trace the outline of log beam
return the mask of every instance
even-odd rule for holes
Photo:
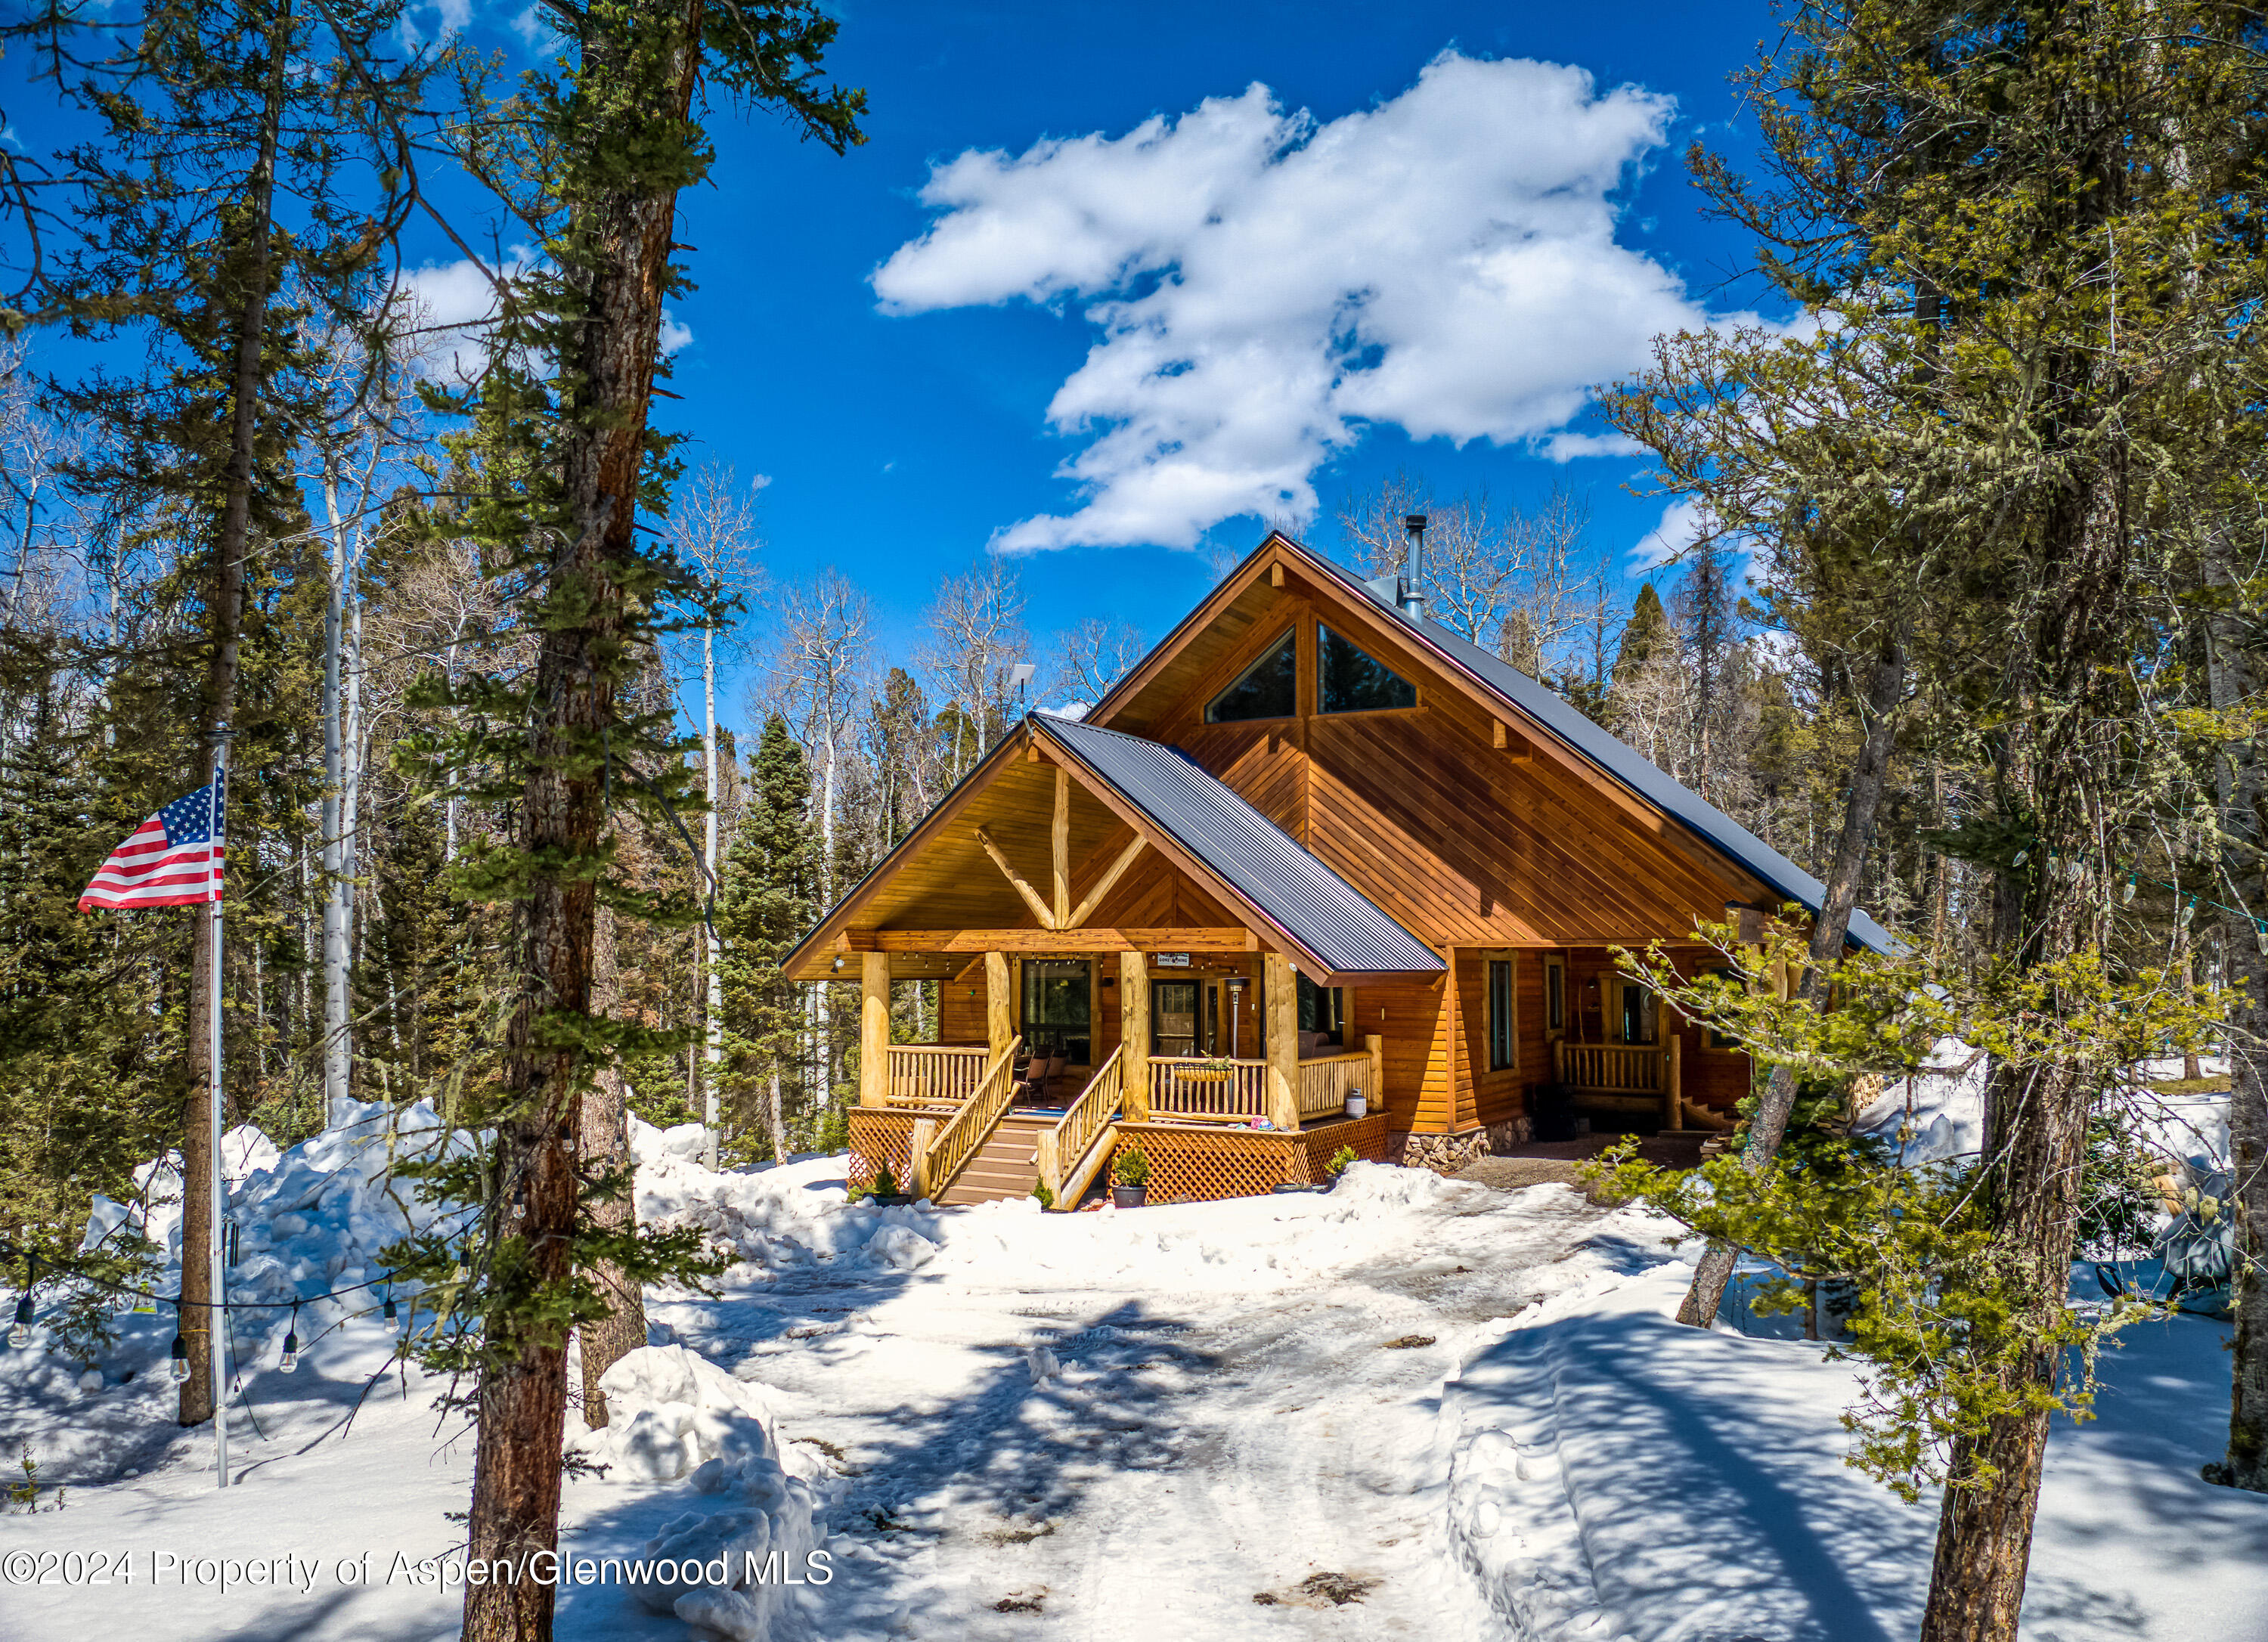
[[[993,949],[984,954],[987,1032],[990,1057],[996,1061],[1007,1051],[1015,1035],[1011,965],[1006,952]]]
[[[845,953],[980,954],[983,953],[1057,954],[1137,952],[1244,953],[1256,948],[1257,939],[1249,931],[1234,927],[1124,927],[1104,925],[1062,931],[1043,928],[849,931],[838,939]]]
[[[1043,929],[1051,930],[1057,926],[1054,910],[1028,881],[1018,873],[984,828],[979,826],[975,830],[975,836],[994,864],[1027,903]]]
[[[1060,930],[1071,926],[1070,799],[1071,780],[1068,770],[1058,764],[1055,773],[1054,804],[1050,837],[1052,879],[1052,917],[1049,927]]]

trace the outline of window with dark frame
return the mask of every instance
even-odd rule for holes
[[[1035,1053],[1063,1054],[1071,1064],[1090,1064],[1091,1026],[1091,960],[1031,959],[1023,963],[1023,1038]]]
[[[1743,1047],[1740,1040],[1711,1027],[1707,1034],[1707,1046],[1712,1049],[1739,1049]],[[1739,979],[1740,972],[1732,967],[1720,967],[1705,973],[1730,982]]]
[[[1418,703],[1416,688],[1349,640],[1319,626],[1319,711],[1325,714],[1415,708]]]
[[[1297,976],[1298,1029],[1303,1034],[1318,1034],[1322,1042],[1337,1048],[1346,1048],[1344,1024],[1344,989],[1319,987],[1303,976]]]
[[[1289,630],[1207,705],[1204,718],[1210,724],[1293,717],[1297,712],[1295,634]]]
[[[1513,1070],[1516,1063],[1516,1025],[1513,962],[1510,958],[1491,959],[1488,965],[1489,1001],[1488,1018],[1490,1071]]]
[[[1565,1030],[1565,974],[1564,963],[1556,960],[1546,959],[1544,966],[1545,997],[1545,1021],[1547,1032],[1556,1034]]]

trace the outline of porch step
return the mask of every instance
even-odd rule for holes
[[[1037,1138],[1042,1132],[1052,1129],[1063,1116],[1060,1112],[1028,1115],[1012,1110],[1005,1114],[938,1201],[945,1205],[962,1205],[1029,1196],[1037,1175]]]

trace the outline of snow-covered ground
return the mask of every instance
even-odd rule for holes
[[[1859,1639],[1910,1636],[1926,1576],[1933,1510],[1904,1506],[1841,1465],[1849,1374],[1803,1344],[1676,1329],[1668,1320],[1684,1278],[1656,1222],[1546,1185],[1513,1192],[1363,1165],[1335,1193],[1047,1217],[1027,1202],[939,1212],[846,1204],[841,1159],[714,1176],[689,1158],[687,1134],[638,1132],[642,1216],[703,1223],[740,1254],[717,1299],[651,1297],[655,1346],[634,1357],[608,1436],[576,1442],[610,1470],[567,1484],[562,1549],[575,1558],[633,1557],[659,1535],[756,1525],[784,1545],[815,1513],[833,1580],[764,1594],[776,1638],[1219,1637]],[[170,1425],[169,1317],[131,1319],[98,1385],[36,1348],[0,1357],[0,1440],[69,1485],[63,1510],[0,1518],[0,1555],[57,1553],[47,1584],[0,1583],[0,1638],[124,1635],[140,1642],[315,1637],[423,1642],[452,1635],[461,1593],[422,1581],[419,1563],[460,1549],[472,1442],[415,1371],[381,1373],[393,1333],[375,1314],[319,1318],[297,1373],[275,1371],[276,1321],[238,1335],[249,1372],[232,1447],[238,1487],[212,1489],[210,1435]],[[2220,1444],[2228,1368],[2218,1324],[2185,1318],[2131,1332],[2107,1366],[2101,1421],[2057,1431],[2029,1611],[2041,1639],[2268,1636],[2268,1503],[2196,1480]],[[364,1136],[247,1157],[236,1199],[261,1284],[309,1293],[357,1279],[390,1225]],[[564,1591],[560,1635],[676,1641],[701,1634],[619,1582]],[[68,1585],[65,1552],[130,1556],[131,1584]],[[193,1558],[235,1557],[267,1585],[202,1583]]]

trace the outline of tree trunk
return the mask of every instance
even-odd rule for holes
[[[1865,731],[1852,775],[1844,822],[1809,941],[1808,967],[1800,982],[1800,996],[1814,1009],[1824,1006],[1830,968],[1840,961],[1881,805],[1908,673],[1907,633],[1902,619],[1876,655],[1862,701]],[[1754,1174],[1767,1170],[1786,1133],[1797,1085],[1792,1068],[1783,1065],[1771,1070],[1741,1154],[1743,1167]],[[1677,1315],[1679,1322],[1706,1329],[1715,1320],[1737,1258],[1736,1249],[1712,1242],[1703,1255]]]
[[[784,1123],[780,1069],[776,1058],[770,1071],[766,1117],[775,1164],[784,1164],[789,1157]]]
[[[2206,1475],[2223,1484],[2268,1493],[2268,961],[2259,927],[2252,918],[2230,915],[2221,927],[2228,983],[2235,990],[2227,1034],[2231,1083],[2229,1121],[2235,1264],[2232,1295],[2235,1330],[2229,1433],[2225,1460]],[[2258,851],[2268,829],[2263,809],[2268,790],[2255,743],[2250,739],[2225,743],[2216,763],[2220,830],[2225,835],[2224,868],[2240,905],[2268,909],[2268,876]],[[2253,696],[2257,682],[2242,598],[2219,532],[2208,546],[2205,578],[2217,611],[2206,625],[2211,705],[2219,711],[2235,711]]]
[[[703,899],[705,917],[699,934],[705,976],[703,1086],[706,1166],[712,1170],[718,1169],[720,1120],[718,1081],[722,1058],[721,948],[714,922],[719,840],[718,739],[716,716],[716,674],[712,626],[703,627],[703,654],[704,703],[703,740],[705,792],[709,810],[704,817]]]
[[[2102,775],[2116,769],[2121,707],[2103,684],[2121,646],[2127,520],[2123,452],[2115,441],[2043,524],[2043,566],[2031,642],[2014,660],[2022,672],[2012,692],[2020,707],[2002,771],[2010,790],[2025,795],[2041,831],[2023,865],[2004,868],[1994,941],[2002,954],[2026,969],[2100,945],[2104,934],[2102,861],[2092,833]],[[2005,1325],[2039,1339],[2064,1313],[2082,1196],[2088,1123],[2095,1088],[2110,1070],[2069,1057],[1996,1064],[1988,1081],[1980,1189],[1992,1221],[1991,1268],[2010,1285],[2011,1317]],[[2048,1432],[2049,1410],[1993,1417],[1982,1434],[1951,1442],[1932,1579],[1919,1642],[2015,1642]],[[2007,1388],[2021,1395],[2053,1388],[2061,1354],[2045,1347],[2025,1351],[2012,1367]]]
[[[606,1371],[624,1355],[647,1344],[642,1291],[611,1263],[600,1263],[593,1270],[593,1281],[608,1299],[611,1311],[606,1318],[582,1325],[579,1330],[584,1417],[588,1427],[602,1427],[609,1422],[606,1399],[600,1382]],[[618,1068],[611,1064],[599,1071],[582,1102],[578,1140],[586,1173],[598,1176],[629,1166],[625,1085]],[[614,911],[602,906],[595,919],[592,1009],[594,1014],[610,1013],[621,1001]],[[612,1229],[635,1224],[635,1191],[595,1202],[593,1215],[600,1226]]]
[[[346,801],[342,681],[350,559],[347,527],[339,512],[334,461],[327,455],[323,475],[323,490],[331,536],[331,573],[326,614],[323,682],[324,786],[321,811],[322,892],[320,969],[323,980],[322,1091],[327,1123],[342,1123],[349,1092],[350,1058],[348,980]]]
[[[539,871],[516,902],[519,996],[506,1042],[505,1082],[515,1109],[497,1132],[505,1195],[524,1189],[524,1200],[503,1210],[503,1234],[524,1243],[530,1282],[555,1290],[568,1279],[578,1186],[575,1153],[581,1054],[571,1045],[573,1027],[590,1013],[596,893],[583,868],[599,855],[606,801],[600,748],[627,650],[623,579],[637,561],[637,504],[674,219],[676,183],[647,181],[633,179],[609,190],[602,181],[571,203],[568,232],[578,322],[556,362],[564,402],[556,448],[571,526],[556,545],[541,595],[549,607],[538,657],[519,844],[529,861],[570,863],[570,872]],[[556,1550],[565,1399],[563,1332],[535,1317],[490,1314],[490,1363],[482,1379],[475,1476],[468,1526],[469,1556],[517,1561]],[[595,167],[631,134],[687,120],[700,60],[700,0],[669,7],[637,4],[585,26],[579,77],[608,89],[571,134],[577,166]],[[520,1579],[467,1587],[463,1642],[547,1642],[556,1603],[552,1587]]]
[[[268,83],[259,149],[248,189],[239,274],[243,287],[236,320],[231,388],[231,439],[223,512],[215,541],[207,670],[202,694],[199,755],[208,780],[234,710],[259,412],[263,395],[262,350],[272,261],[270,232],[276,168],[291,31],[288,0],[269,20]],[[224,982],[214,963],[212,921],[202,908],[195,909],[195,944],[189,1005],[191,1092],[185,1102],[183,1132],[182,1286],[181,1326],[192,1372],[180,1388],[178,1419],[184,1426],[212,1417],[211,1366],[218,1329],[210,1279],[213,1155],[206,1102],[212,1071],[206,1030],[214,990]]]

